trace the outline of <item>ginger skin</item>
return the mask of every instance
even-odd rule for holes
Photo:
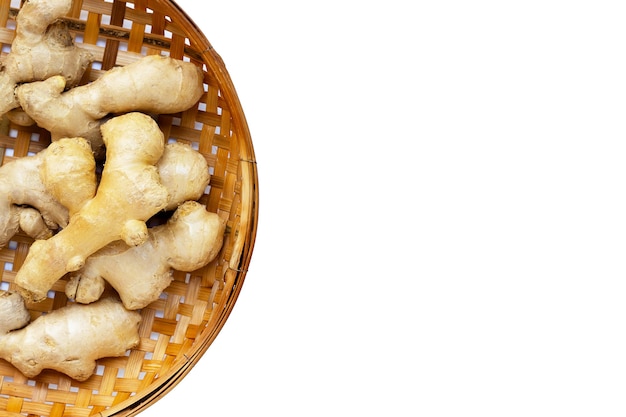
[[[66,296],[81,303],[90,303],[100,298],[106,287],[105,278],[110,277],[109,282],[119,293],[126,307],[130,309],[142,308],[158,298],[160,294],[170,283],[172,278],[167,258],[168,254],[173,253],[181,245],[175,245],[174,239],[182,244],[187,239],[191,251],[186,265],[177,261],[177,269],[188,272],[199,268],[214,258],[213,250],[209,244],[213,240],[213,248],[221,246],[224,227],[216,214],[204,214],[205,208],[198,203],[191,203],[202,196],[210,180],[209,167],[205,157],[188,145],[176,142],[166,144],[162,157],[156,165],[161,182],[168,189],[169,198],[165,211],[178,209],[166,225],[149,229],[150,236],[147,242],[138,247],[130,248],[122,242],[114,242],[97,252],[87,259],[85,267],[75,273],[71,273],[66,288]],[[218,233],[214,240],[210,237],[213,232]],[[191,230],[196,230],[197,235],[190,235]],[[206,261],[196,261],[206,257],[210,258]],[[125,290],[126,285],[132,286],[132,289]],[[180,251],[180,257],[185,256],[184,252]],[[210,222],[217,223],[210,228]],[[174,233],[182,233],[178,237]],[[161,240],[169,237],[169,241]],[[190,227],[184,227],[188,223]]]
[[[106,161],[95,197],[85,203],[70,219],[68,226],[49,239],[35,241],[31,246],[28,254],[14,281],[20,294],[30,303],[44,300],[51,286],[68,272],[83,268],[86,258],[113,241],[120,240],[131,246],[141,245],[148,237],[147,220],[166,207],[169,198],[167,190],[161,183],[155,165],[162,155],[164,148],[164,136],[155,121],[145,114],[133,112],[113,118],[101,126],[107,153]]]
[[[68,222],[69,214],[66,208],[49,194],[39,176],[39,171],[44,154],[39,154],[10,161],[0,168],[0,247],[4,247],[9,241],[20,229],[20,222],[24,225],[28,224],[22,215],[23,210],[28,210],[23,206],[32,206],[38,210],[46,227],[50,229],[55,229],[66,226]],[[32,219],[32,209],[24,214]],[[41,223],[33,228],[40,231]]]
[[[62,137],[80,136],[90,141],[97,155],[101,154],[102,142],[99,127],[108,115],[134,111],[155,114],[170,114],[187,110],[197,102],[204,92],[202,70],[192,63],[156,55],[148,55],[129,65],[113,68],[91,83],[73,88],[64,92],[67,82],[61,77],[51,77],[44,81],[25,84],[17,88],[17,95],[24,111],[41,127],[50,131],[53,140]]]
[[[10,331],[24,327],[30,322],[31,317],[23,299],[18,293],[6,291],[0,291],[0,337]]]
[[[0,74],[0,114],[4,114],[13,109],[19,108],[20,104],[15,94],[15,89],[19,83],[44,80],[52,76],[60,75],[71,88],[79,83],[85,71],[94,59],[91,53],[75,45],[69,32],[62,22],[57,20],[68,14],[72,6],[72,0],[30,0],[25,2],[18,13],[15,34],[10,53],[1,61]]]
[[[0,357],[8,361],[28,378],[34,377],[46,369],[59,371],[78,381],[84,381],[93,375],[97,365],[96,360],[101,358],[123,356],[127,350],[137,346],[140,341],[138,326],[142,318],[138,312],[126,310],[119,301],[112,298],[106,298],[90,305],[82,305],[70,304],[39,317],[23,328],[0,335]]]
[[[83,138],[64,138],[50,144],[46,150],[40,169],[40,178],[46,189],[55,199],[68,209],[70,217],[81,208],[83,204],[95,196],[97,187],[96,162],[89,143]]]
[[[85,199],[96,192],[95,162],[88,143],[82,138],[66,138],[57,142],[35,155],[21,158],[11,161],[0,167],[0,247],[4,247],[20,228],[30,236],[36,239],[44,239],[52,236],[52,230],[67,226],[69,218],[68,208],[55,195],[51,194],[44,180],[46,176],[54,178],[62,184],[73,183],[81,184],[80,189],[64,187],[65,200],[72,196],[77,199]],[[47,166],[50,174],[47,175],[41,171]],[[46,162],[48,158],[54,159],[53,163]]]
[[[19,228],[27,235],[34,239],[47,239],[53,235],[53,230],[49,228],[39,211],[31,207],[20,207],[18,212],[19,220]]]
[[[192,148],[188,145],[177,142],[166,144],[163,155],[156,166],[163,185],[167,188],[169,195],[168,205],[164,209],[168,211],[175,210],[182,203],[189,201],[195,201],[201,198],[208,185],[210,180],[209,167],[207,162],[203,155]]]
[[[150,236],[144,244],[134,247],[129,247],[121,242],[116,242],[97,252],[88,259],[83,269],[71,274],[66,289],[67,296],[81,303],[88,303],[98,300],[105,288],[104,279],[116,290],[126,308],[132,310],[143,308],[159,298],[160,294],[169,286],[172,280],[172,268],[180,271],[189,272],[199,269],[215,259],[223,243],[225,220],[218,215],[207,211],[205,206],[193,201],[188,201],[179,206],[175,213],[166,224],[149,229]]]

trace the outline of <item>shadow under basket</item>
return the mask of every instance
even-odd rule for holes
[[[174,2],[166,0],[119,1],[115,0],[74,0],[73,10],[64,19],[78,45],[91,51],[96,59],[84,77],[84,83],[95,80],[111,67],[127,65],[146,55],[159,54],[196,63],[204,72],[205,93],[196,106],[182,113],[157,116],[157,120],[167,140],[189,144],[205,156],[210,166],[211,180],[200,202],[227,221],[225,240],[217,259],[202,269],[189,273],[174,271],[174,280],[158,300],[141,310],[140,344],[124,357],[99,359],[96,373],[85,382],[79,382],[55,371],[45,371],[35,378],[28,379],[4,360],[0,360],[0,415],[51,416],[125,416],[136,415],[166,394],[181,381],[207,350],[225,323],[239,295],[253,250],[258,216],[257,168],[248,126],[233,84],[221,59],[190,17]],[[41,151],[50,143],[50,133],[35,126],[23,127],[4,121],[0,135],[1,164]],[[16,273],[24,261],[33,239],[19,233],[0,253],[2,289],[11,290]],[[0,40],[3,56],[8,53],[14,34],[20,4],[18,0],[0,0]],[[65,282],[62,278],[54,287],[45,301],[27,305],[34,318],[72,302],[65,296]]]

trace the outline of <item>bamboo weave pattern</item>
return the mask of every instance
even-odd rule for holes
[[[27,379],[5,361],[0,360],[0,415],[45,416],[135,415],[172,389],[205,352],[224,324],[237,298],[249,264],[256,233],[258,198],[256,162],[246,121],[234,88],[223,63],[202,33],[176,4],[167,0],[138,0],[132,1],[74,0],[73,10],[65,19],[77,43],[93,53],[95,61],[84,77],[83,83],[93,81],[113,66],[126,65],[145,55],[159,54],[196,63],[204,69],[205,93],[196,107],[182,113],[159,116],[158,122],[167,140],[190,144],[205,156],[211,168],[211,181],[200,202],[227,220],[227,233],[221,253],[215,261],[200,270],[190,273],[175,271],[173,282],[160,299],[142,310],[141,343],[125,357],[99,360],[96,374],[82,384],[54,371],[45,371],[34,379]],[[0,127],[0,153],[1,163],[39,152],[50,143],[50,134],[39,128],[18,126],[5,121]],[[33,239],[19,233],[6,248],[0,250],[1,289],[11,289],[16,272],[23,262]],[[0,42],[3,56],[9,52],[20,2],[16,0],[0,0]],[[64,293],[65,281],[61,280],[54,286],[48,300],[28,306],[33,318],[69,303]]]

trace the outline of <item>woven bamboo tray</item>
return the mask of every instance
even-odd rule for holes
[[[160,299],[141,311],[143,319],[140,330],[141,343],[125,357],[99,360],[96,374],[84,382],[78,382],[54,371],[45,371],[34,379],[26,378],[5,361],[0,360],[0,415],[57,416],[119,416],[136,415],[171,390],[190,370],[206,351],[223,326],[237,299],[250,261],[256,234],[258,196],[256,164],[251,139],[243,111],[231,80],[221,59],[198,28],[180,7],[170,0],[137,0],[133,1],[103,0],[74,0],[73,10],[65,19],[79,45],[90,50],[97,59],[85,77],[84,82],[94,81],[106,70],[116,65],[126,65],[145,55],[160,54],[197,63],[205,72],[205,92],[197,106],[181,114],[161,115],[158,122],[167,139],[191,144],[205,156],[211,168],[212,179],[201,203],[227,220],[226,238],[220,256],[208,266],[192,273],[175,272],[173,282]],[[0,132],[0,152],[2,163],[40,151],[50,143],[49,133],[36,127],[24,127],[5,123]],[[16,272],[23,262],[32,240],[19,233],[8,247],[0,251],[2,289],[11,289]],[[6,54],[13,38],[16,16],[20,6],[20,0],[0,0],[0,41]],[[66,305],[69,301],[64,293],[65,282],[60,280],[46,301],[28,306],[33,317]]]

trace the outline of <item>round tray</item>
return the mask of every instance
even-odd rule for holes
[[[0,360],[0,414],[39,416],[135,415],[169,392],[190,370],[206,351],[225,323],[238,297],[250,260],[256,235],[258,208],[257,168],[250,135],[243,111],[232,82],[222,60],[199,29],[179,6],[168,0],[139,0],[126,2],[115,0],[74,0],[73,11],[65,19],[77,44],[92,51],[96,60],[83,81],[93,81],[114,65],[126,65],[145,55],[160,54],[197,63],[205,72],[205,93],[197,106],[183,113],[159,116],[158,122],[168,140],[191,144],[207,158],[212,175],[209,186],[200,202],[227,220],[225,241],[217,259],[203,269],[190,273],[175,271],[173,282],[158,301],[141,310],[140,345],[123,357],[100,360],[95,374],[85,382],[78,382],[54,371],[44,371],[36,378],[28,379],[5,361]],[[0,136],[0,153],[3,163],[40,151],[50,143],[50,135],[37,127],[24,127],[5,123]],[[0,251],[2,289],[11,289],[16,272],[24,260],[32,239],[19,233],[8,246]],[[9,50],[15,29],[15,19],[21,3],[17,0],[0,0],[0,41],[5,55]],[[65,281],[60,280],[46,301],[28,305],[33,317],[66,305],[69,301],[64,292]]]

